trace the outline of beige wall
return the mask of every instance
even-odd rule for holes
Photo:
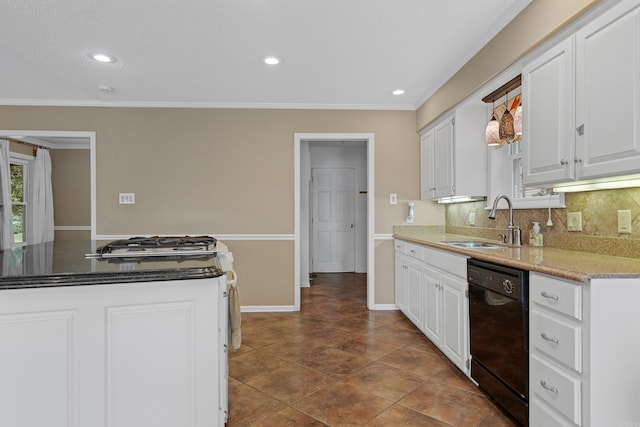
[[[490,80],[498,75],[552,35],[558,31],[584,11],[598,2],[598,0],[533,0],[521,13],[498,34],[417,110],[417,130],[422,129],[441,114],[454,106],[480,88]]]
[[[407,214],[406,201],[419,199],[419,143],[415,128],[415,111],[280,110],[41,107],[0,107],[0,129],[96,131],[97,235],[159,234],[294,234],[294,133],[374,133],[375,139],[375,234],[392,234],[392,225],[404,222]],[[243,305],[293,305],[293,241],[236,241],[227,243],[236,255],[242,290]],[[393,304],[393,258],[376,254],[376,272],[381,278],[376,284],[376,304]],[[417,224],[444,223],[444,209],[434,204],[421,202],[416,210]],[[118,205],[118,192],[133,192],[136,196],[136,205]],[[395,206],[389,204],[390,192],[397,193],[401,203]]]
[[[59,226],[91,226],[91,214],[90,159],[90,149],[62,149],[60,150],[49,150],[52,164],[52,191],[54,195],[54,225]]]

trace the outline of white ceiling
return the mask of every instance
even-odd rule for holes
[[[0,0],[0,105],[87,105],[144,106],[416,109],[532,0],[143,0]],[[89,59],[88,52],[104,51],[118,57],[114,64],[101,64]],[[284,60],[279,66],[268,66],[261,62],[266,55],[276,55]],[[391,90],[405,88],[405,96],[393,96]],[[115,89],[108,94],[97,89],[102,84]]]

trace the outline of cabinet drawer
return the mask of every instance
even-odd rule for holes
[[[422,254],[423,246],[418,244],[407,242],[406,247],[406,253],[410,256],[422,261]]]
[[[564,321],[534,310],[532,310],[530,320],[530,343],[531,347],[545,353],[578,372],[582,372],[582,327],[570,324]]]
[[[532,273],[530,277],[530,300],[535,303],[575,318],[581,321],[582,317],[582,287],[578,284],[543,275]]]
[[[529,425],[532,426],[557,427],[574,427],[574,424],[568,422],[545,407],[536,399],[532,399],[529,404]]]
[[[404,254],[406,253],[407,243],[406,241],[395,239],[394,242],[394,248],[396,253],[400,253]]]
[[[535,355],[532,355],[530,359],[531,363],[530,370],[530,395],[536,395],[570,420],[579,425],[581,424],[581,382],[566,372],[544,361]]]
[[[428,247],[423,248],[423,261],[444,271],[462,278],[466,281],[467,277],[467,257],[449,252]]]

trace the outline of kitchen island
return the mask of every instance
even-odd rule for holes
[[[92,241],[58,241],[0,251],[0,308],[0,426],[81,426],[221,426],[225,424],[227,407],[227,321],[226,278],[216,256],[91,259],[84,255],[95,252],[100,243]]]

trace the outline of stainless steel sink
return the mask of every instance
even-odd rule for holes
[[[475,248],[484,249],[495,249],[502,248],[503,246],[487,242],[477,241],[442,241],[441,243],[462,248],[471,249]]]

